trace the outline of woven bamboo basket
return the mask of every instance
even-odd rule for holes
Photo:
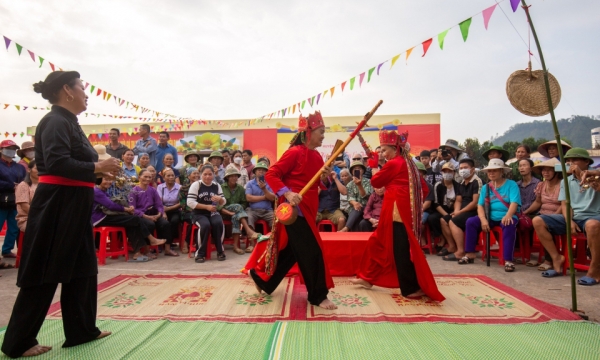
[[[512,73],[508,79],[506,85],[506,90],[508,98],[513,107],[523,114],[530,116],[542,116],[548,114],[550,110],[547,99],[546,89],[544,83],[543,70],[529,71],[531,70],[519,70]],[[558,107],[561,97],[561,91],[559,83],[553,75],[548,73],[552,103],[554,108]]]

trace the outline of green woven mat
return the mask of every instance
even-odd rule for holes
[[[264,355],[264,359],[361,359],[555,359],[600,359],[600,325],[594,323],[578,322],[554,322],[538,324],[496,325],[433,323],[402,324],[394,323],[285,322],[284,322],[276,322],[272,330]]]
[[[64,336],[61,320],[46,320],[37,339],[41,344],[53,346],[53,350],[34,359],[75,359],[79,360],[90,359],[141,359],[145,360],[170,359],[260,359],[264,351],[266,341],[273,324],[253,324],[210,322],[177,322],[161,321],[145,322],[137,321],[133,322],[104,320],[97,321],[98,327],[103,330],[112,331],[112,335],[104,339],[70,348],[62,348]],[[3,331],[0,335],[0,342],[4,341]],[[0,355],[1,359],[9,359],[4,355]]]

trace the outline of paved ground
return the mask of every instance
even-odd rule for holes
[[[484,262],[478,259],[474,264],[460,266],[456,263],[442,261],[440,257],[427,255],[428,260],[434,274],[482,274],[541,300],[566,308],[571,308],[571,293],[569,277],[562,277],[546,279],[541,277],[540,272],[535,268],[518,265],[514,273],[505,273],[504,268],[498,265],[497,261],[493,261],[491,267],[487,268]],[[99,283],[121,274],[158,274],[162,273],[175,274],[237,274],[246,262],[248,255],[236,255],[228,246],[226,249],[227,261],[217,262],[213,252],[213,259],[201,264],[196,264],[192,259],[182,256],[176,258],[161,256],[156,260],[145,263],[126,263],[123,259],[117,260],[107,260],[107,265],[99,267]],[[17,294],[16,279],[17,270],[0,270],[0,289],[0,327],[6,326]],[[577,286],[578,310],[584,310],[591,320],[600,322],[600,286],[585,287]],[[59,300],[60,286],[55,297],[55,301]],[[14,263],[14,259],[4,259],[10,263]],[[584,273],[578,273],[578,278]]]

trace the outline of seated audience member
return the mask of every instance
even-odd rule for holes
[[[467,154],[464,149],[460,148],[457,141],[453,139],[448,139],[445,144],[441,145],[440,146],[437,157],[431,164],[433,172],[439,172],[444,163],[450,162],[455,170],[455,180],[460,183],[463,181],[458,172],[459,170],[459,164],[461,160],[469,158]]]
[[[569,164],[571,174],[568,178],[568,183],[570,194],[570,201],[573,215],[571,227],[574,234],[583,232],[586,236],[588,245],[591,255],[591,262],[587,274],[577,281],[579,285],[588,286],[600,284],[600,194],[592,188],[582,189],[580,185],[581,178],[576,175],[582,176],[587,171],[593,160],[584,148],[573,148],[568,150],[564,157]],[[553,268],[542,273],[543,277],[551,277],[561,275],[565,259],[557,250],[552,235],[562,235],[566,233],[566,201],[564,183],[560,181],[560,191],[558,200],[561,201],[562,215],[541,215],[534,219],[534,227],[541,243],[552,258]]]
[[[195,254],[195,263],[204,263],[206,258],[207,251],[209,251],[208,242],[210,236],[217,250],[217,260],[222,261],[226,260],[223,244],[224,228],[222,217],[217,210],[217,206],[226,204],[221,187],[218,183],[214,182],[214,167],[209,164],[204,166],[200,169],[201,181],[196,181],[191,185],[188,193],[187,206],[193,209],[193,222],[200,229],[196,241],[197,250]]]
[[[230,218],[232,226],[233,249],[235,253],[240,255],[245,253],[240,246],[241,229],[239,225],[243,226],[250,241],[247,245],[246,252],[251,253],[254,247],[253,244],[260,234],[252,230],[247,222],[248,215],[245,210],[248,206],[245,190],[241,185],[237,184],[237,180],[241,173],[236,169],[231,167],[226,170],[224,177],[224,183],[222,189],[226,202],[226,206],[217,206],[217,210],[226,218]]]
[[[149,166],[151,165],[150,162],[150,158],[149,154],[145,153],[140,153],[138,156],[138,164],[141,170],[145,169]]]
[[[233,160],[227,167],[233,167],[239,171],[240,175],[238,179],[238,184],[239,184],[245,188],[250,179],[248,173],[246,169],[242,164],[242,155],[241,151],[237,150],[234,150],[231,155],[231,156]]]
[[[165,182],[157,186],[157,191],[162,202],[164,210],[164,218],[169,221],[171,229],[171,239],[179,238],[179,227],[181,220],[181,206],[179,202],[179,193],[181,185],[176,182],[177,179],[172,168],[164,168],[162,171]],[[171,244],[165,244],[165,256],[179,256],[179,254],[171,249]],[[172,155],[168,154],[164,157]]]
[[[364,157],[359,153],[355,153],[352,158],[352,162],[359,162],[365,165],[366,170],[365,171],[363,175],[363,177],[364,177],[370,180],[372,176],[371,167],[370,169],[367,165],[366,167],[366,160],[364,160]]]
[[[179,184],[180,180],[179,181],[180,174],[179,170],[178,170],[173,167],[174,161],[173,155],[169,153],[166,153],[163,158],[162,160],[163,164],[163,168],[157,176],[157,184],[161,184],[165,182],[164,176],[165,172],[165,170],[169,169],[173,171],[175,176],[175,182]]]
[[[509,157],[509,152],[504,149],[500,146],[493,145],[487,150],[482,154],[483,158],[488,160],[488,161],[492,159],[500,159],[504,162],[508,161]]]
[[[419,156],[421,162],[425,166],[426,172],[425,179],[427,183],[433,186],[438,182],[442,181],[442,176],[440,172],[434,172],[431,163],[432,156],[430,151],[426,150],[422,150]],[[437,150],[436,153],[437,156]]]
[[[517,181],[521,196],[521,210],[525,215],[529,215],[530,218],[536,213],[532,214],[526,212],[535,201],[536,197],[535,191],[538,185],[541,181],[533,176],[532,169],[533,171],[533,161],[529,159],[523,159],[517,161],[521,179]],[[529,225],[524,222],[519,222],[518,227],[519,232],[528,231],[530,235],[533,235],[531,223]],[[512,168],[511,170],[508,175],[512,175]]]
[[[556,163],[560,165],[560,161],[555,158],[550,159],[535,165],[533,169],[536,174],[543,176],[544,181],[538,183],[535,189],[535,199],[531,205],[522,212],[527,215],[531,216],[537,214],[543,215],[562,214],[561,203],[558,199],[560,188],[560,184],[563,178],[561,172],[556,172],[555,167]],[[545,252],[545,258],[543,263],[539,265],[538,270],[545,271],[552,268],[552,259],[549,253]],[[536,260],[530,259],[526,265],[532,267],[537,266],[540,259]],[[535,229],[536,218],[533,218],[532,223]],[[537,225],[543,225],[541,223]]]
[[[25,232],[31,202],[39,182],[39,178],[35,160],[30,160],[27,165],[28,169],[24,181],[20,183],[17,186],[15,190],[15,200],[17,211],[16,219],[18,228],[21,232]]]
[[[257,164],[258,162],[262,162],[266,163],[267,167],[270,167],[271,162],[269,158],[265,156],[262,157],[257,160]]]
[[[461,265],[473,263],[476,256],[476,247],[481,231],[488,232],[495,226],[501,226],[503,236],[501,240],[503,245],[503,257],[505,261],[505,272],[514,272],[515,266],[513,261],[518,219],[515,214],[520,211],[521,201],[519,186],[513,181],[505,177],[512,170],[500,159],[492,158],[482,171],[486,172],[490,182],[483,187],[478,200],[477,216],[469,218],[466,223],[465,255],[457,263]],[[486,202],[489,202],[490,214],[490,219],[487,219],[485,210]]]
[[[246,170],[250,177],[249,180],[252,180],[254,177],[254,172],[253,170],[255,165],[252,162],[252,158],[253,154],[251,150],[245,148],[242,152],[242,165]]]
[[[466,227],[467,220],[472,217],[477,216],[477,206],[483,181],[475,174],[474,160],[466,158],[459,161],[459,176],[463,179],[458,188],[457,196],[454,205],[454,210],[451,214],[451,219],[447,222],[443,217],[440,222],[444,236],[448,242],[448,248],[447,250],[450,254],[443,257],[444,261],[457,261],[465,256],[464,241],[464,234]]]
[[[524,144],[520,144],[517,148],[515,152],[516,161],[515,161],[508,165],[511,169],[511,179],[515,181],[521,180],[521,175],[519,171],[519,164],[520,160],[525,159],[530,159],[531,150],[529,146]],[[541,176],[533,171],[532,176],[540,180],[542,180]]]
[[[221,152],[219,151],[213,151],[210,155],[208,159],[209,162],[216,168],[215,177],[215,181],[221,185],[223,185],[225,173],[225,169],[222,165],[223,161],[223,156]]]
[[[133,249],[132,262],[145,262],[149,260],[148,257],[141,254],[142,249],[148,244],[153,245],[160,245],[164,244],[166,240],[158,239],[154,237],[144,221],[138,216],[133,215],[135,210],[133,206],[124,207],[123,205],[113,202],[107,193],[112,184],[112,179],[105,177],[97,180],[97,185],[94,190],[94,204],[92,216],[92,224],[97,227],[112,226],[125,228],[129,246]],[[110,210],[110,215],[106,214]]]
[[[370,196],[368,201],[365,207],[363,218],[359,224],[359,232],[372,232],[378,225],[381,213],[385,188],[374,188],[374,192]]]
[[[452,236],[450,229],[446,226],[446,234],[442,230],[441,224],[442,218],[446,225],[449,223],[455,210],[455,204],[460,186],[460,184],[454,180],[455,172],[451,163],[445,163],[441,169],[443,181],[435,184],[434,189],[434,200],[432,206],[435,210],[429,215],[428,220],[432,237],[441,237],[441,241],[437,247],[442,247],[437,255],[444,256],[449,254],[448,248],[443,247],[446,243],[450,243],[446,237],[451,238]]]
[[[180,175],[179,180],[181,185],[185,185],[189,179],[188,173],[188,169],[193,168],[198,168],[198,163],[200,159],[198,152],[191,150],[186,152],[184,156],[184,160],[185,164],[179,169]]]
[[[133,177],[137,178],[141,169],[141,168],[133,163],[133,162],[135,155],[132,149],[127,149],[123,152],[122,163],[122,168],[124,173],[129,177]]]
[[[333,177],[340,194],[340,210],[345,214],[343,215],[347,218],[351,210],[351,207],[348,201],[347,190],[347,186],[350,181],[352,181],[352,177],[348,169],[343,169],[340,171],[339,180],[337,176]],[[334,176],[333,171],[331,176]]]
[[[164,208],[160,197],[156,189],[151,186],[152,176],[150,170],[146,169],[141,171],[139,184],[133,188],[129,196],[130,204],[134,209],[133,214],[139,217],[151,233],[157,232],[159,238],[166,239],[166,244],[171,245],[173,240],[170,223],[164,216]]]
[[[223,156],[223,167],[226,169],[232,161],[231,160],[231,150],[227,148],[221,150],[221,152]]]
[[[340,230],[341,232],[348,231],[358,231],[358,225],[363,218],[363,212],[367,202],[373,190],[369,179],[364,178],[363,175],[366,168],[362,162],[353,162],[350,168],[350,173],[352,174],[353,180],[347,185],[348,199],[351,209],[348,219],[344,228]]]
[[[193,223],[192,222],[193,209],[187,206],[187,198],[189,190],[191,184],[199,180],[200,178],[200,173],[198,169],[193,167],[189,167],[186,171],[187,175],[187,178],[183,185],[181,185],[179,192],[179,200],[180,206],[182,210],[181,217],[181,221],[187,223],[188,225],[186,228],[186,233],[181,235],[185,237],[183,243],[181,250],[183,254],[187,254],[189,251],[189,246],[191,238],[192,228]]]
[[[330,176],[321,176],[321,187],[319,190],[319,203],[317,216],[316,220],[317,224],[323,220],[329,220],[335,225],[338,231],[342,229],[345,225],[345,217],[343,213],[340,209],[340,192],[336,181],[339,182],[336,177],[334,170]]]
[[[154,188],[157,188],[158,185],[157,180],[157,173],[154,167],[150,165],[146,167],[146,169],[149,173],[150,177],[150,181],[149,185]]]
[[[542,144],[538,146],[538,152],[543,156],[547,158],[555,158],[560,160],[558,148],[556,139]],[[565,153],[573,147],[566,142],[561,140],[563,154],[567,154]]]
[[[422,245],[426,244],[425,232],[425,228],[432,209],[432,204],[435,199],[434,190],[433,185],[432,185],[426,181],[428,189],[428,195],[423,201],[422,207],[423,211],[422,218],[422,227],[421,238],[420,240]],[[427,170],[424,164],[420,162],[416,162],[417,167],[423,179],[426,179],[427,174]]]
[[[274,217],[273,202],[276,198],[276,196],[265,180],[265,174],[268,169],[266,163],[259,163],[253,168],[254,174],[254,179],[248,182],[245,189],[246,199],[249,205],[246,211],[248,215],[248,224],[252,229],[256,229],[255,224],[257,220],[263,220],[267,222],[270,230],[273,224]],[[268,232],[264,228],[263,231]]]

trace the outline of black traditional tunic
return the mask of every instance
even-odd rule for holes
[[[94,188],[79,186],[68,186],[40,183],[31,205],[23,245],[22,259],[18,275],[17,286],[26,287],[52,283],[69,283],[71,279],[94,276],[98,273],[91,219],[94,195]],[[39,176],[52,175],[79,181],[91,183],[95,182],[94,163],[98,161],[98,155],[79,125],[76,115],[61,107],[53,106],[51,111],[38,124],[35,137],[35,157]]]

